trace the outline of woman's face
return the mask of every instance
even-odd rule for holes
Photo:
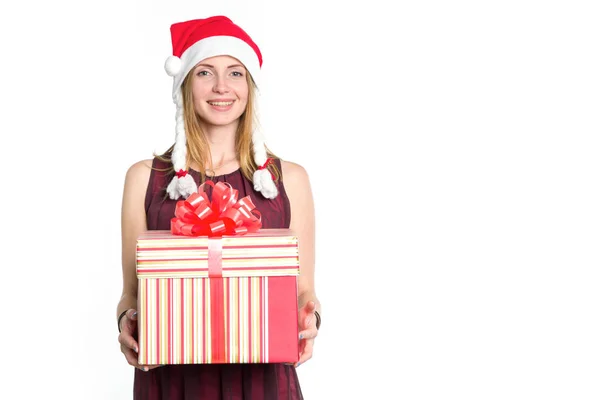
[[[193,71],[192,91],[195,110],[205,124],[215,126],[225,126],[236,122],[246,109],[248,98],[248,86],[246,78],[247,71],[243,65],[235,58],[228,56],[215,56],[204,60],[197,64]]]

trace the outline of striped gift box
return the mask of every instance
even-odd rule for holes
[[[297,281],[299,271],[298,238],[288,229],[263,229],[256,233],[218,238],[196,237],[172,235],[170,231],[146,231],[137,239],[138,310],[139,364],[261,363],[298,362],[298,326]]]

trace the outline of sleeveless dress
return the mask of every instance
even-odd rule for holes
[[[274,400],[283,399],[290,400],[303,399],[295,367],[291,365],[281,364],[185,364],[181,365],[166,365],[145,372],[135,368],[134,385],[134,400],[238,400]],[[238,199],[249,195],[257,209],[261,214],[263,228],[289,228],[291,216],[289,200],[280,179],[278,186],[279,194],[274,200],[267,199],[253,189],[253,183],[245,178],[240,169],[231,173],[209,178],[214,182],[227,182],[239,192]],[[177,201],[169,199],[165,190],[173,175],[153,169],[167,169],[170,165],[155,158],[147,189],[145,206],[148,230],[169,230],[175,207]],[[200,174],[194,170],[188,170],[199,186]],[[212,194],[212,187],[205,185],[205,190],[210,200]],[[276,158],[275,163],[281,172],[281,163]]]

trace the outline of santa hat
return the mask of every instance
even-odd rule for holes
[[[185,198],[198,190],[193,178],[186,170],[186,135],[183,114],[183,104],[181,86],[188,73],[201,61],[208,58],[221,55],[227,55],[238,59],[245,67],[252,77],[257,87],[260,87],[260,71],[262,64],[262,55],[260,50],[247,33],[225,16],[214,16],[204,19],[198,19],[172,24],[171,29],[173,55],[168,57],[165,63],[165,69],[168,75],[173,77],[173,88],[172,92],[173,100],[176,106],[176,134],[175,143],[172,155],[172,162],[176,173],[173,179],[167,187],[167,192],[172,199]],[[261,192],[265,198],[275,198],[278,192],[271,173],[266,167],[271,160],[267,155],[264,138],[259,128],[259,124],[254,120],[252,136],[254,161],[259,167],[255,172],[253,177],[254,189]],[[258,93],[255,93],[255,109],[258,109]]]

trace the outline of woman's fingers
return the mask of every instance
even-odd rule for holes
[[[125,356],[126,359],[129,364],[143,371],[148,371],[159,367],[163,365],[142,365],[138,364],[138,344],[133,335],[137,326],[137,312],[135,309],[129,309],[123,318],[125,321],[122,325],[122,329],[118,339],[121,344],[121,350]]]
[[[126,320],[124,324],[122,324],[122,330],[119,336],[119,342],[123,345],[132,350],[136,353],[138,353],[138,345],[136,341],[133,336],[135,332],[137,325],[137,312],[133,309],[129,309],[124,318]]]
[[[126,330],[123,330],[119,335],[119,341],[121,345],[126,347],[130,349],[136,353],[138,353],[138,346],[137,342],[130,333]]]
[[[314,339],[317,337],[318,333],[316,326],[316,318],[315,314],[316,308],[315,302],[311,301],[308,301],[301,310],[299,317],[299,323],[303,329],[299,333],[299,356],[300,356],[299,360],[295,365],[296,367],[309,360],[312,356]]]
[[[126,359],[129,364],[135,367],[139,367],[137,360],[138,346],[137,342],[132,335],[134,328],[130,322],[130,317],[136,318],[133,314],[135,310],[129,310],[124,318],[128,321],[122,325],[122,330],[118,337],[118,340],[121,345],[121,350],[125,356]],[[134,323],[138,323],[135,320]]]
[[[126,359],[129,364],[137,368],[139,368],[137,354],[130,349],[125,346],[126,345],[121,345],[121,350],[125,356]]]
[[[163,366],[164,365],[142,365],[141,368],[142,370],[147,371]]]
[[[137,354],[128,348],[124,346],[120,346],[122,347],[122,351],[124,354],[128,363],[136,368],[138,368],[143,371],[148,371],[159,367],[163,365],[140,365],[138,362]]]
[[[314,340],[310,339],[312,340],[305,340],[303,348],[298,363],[296,363],[296,367],[298,367],[302,364],[309,360],[312,357]]]
[[[300,340],[305,339],[313,339],[317,337],[318,333],[318,331],[314,325],[313,327],[303,330],[299,332],[299,338]]]
[[[299,339],[308,338],[315,338],[318,332],[316,325],[316,317],[313,311],[304,318],[303,323],[303,329],[299,333]]]
[[[309,329],[313,324],[316,328],[316,321],[317,321],[315,313],[316,309],[316,304],[312,301],[308,301],[305,305],[301,310],[299,314],[299,322],[303,329]]]
[[[309,301],[305,304],[304,309],[307,314],[311,314],[315,312],[316,307],[315,303],[313,301]]]

